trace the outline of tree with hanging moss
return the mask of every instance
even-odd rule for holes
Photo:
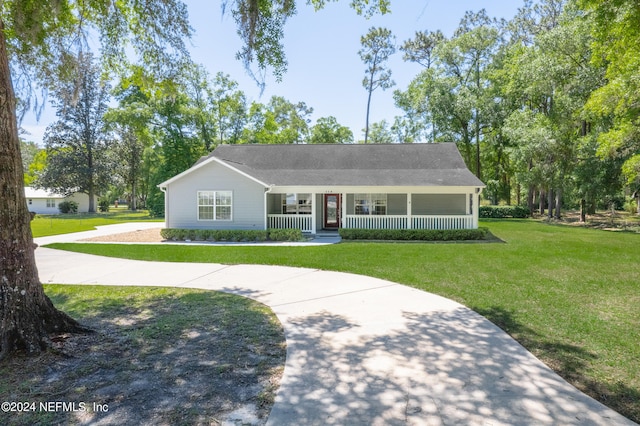
[[[88,34],[98,34],[92,39],[100,41],[100,53],[106,70],[122,72],[127,69],[129,59],[142,63],[147,71],[157,76],[157,82],[172,75],[175,67],[189,61],[184,41],[192,35],[186,7],[180,0],[131,1],[91,0],[82,2],[75,0],[16,0],[1,3],[0,14],[0,288],[0,360],[20,350],[34,355],[49,347],[51,333],[85,330],[80,324],[56,308],[45,294],[38,277],[28,211],[23,188],[23,169],[20,151],[17,106],[24,108],[41,106],[40,97],[34,96],[38,88],[47,88],[54,82],[74,80],[73,67],[68,66],[79,52],[88,51]],[[287,64],[282,43],[285,22],[295,14],[295,0],[227,0],[222,2],[223,10],[229,9],[236,20],[243,47],[237,55],[249,71],[257,64],[258,77],[269,68],[281,79]],[[389,11],[389,0],[352,0],[351,5],[360,15]],[[323,8],[328,0],[310,0],[310,4],[317,9]],[[18,91],[20,103],[15,98]]]
[[[44,142],[47,153],[47,165],[35,181],[35,186],[45,188],[64,195],[69,195],[75,192],[84,193],[89,197],[88,212],[96,212],[95,198],[107,189],[108,185],[113,183],[113,173],[116,162],[111,152],[113,138],[105,126],[104,117],[109,99],[111,86],[101,79],[101,71],[92,54],[80,54],[75,67],[78,82],[64,82],[53,90],[56,99],[54,105],[57,111],[58,120],[47,128],[44,137]]]
[[[88,34],[93,31],[99,35],[104,63],[109,70],[122,70],[125,66],[126,52],[132,52],[154,72],[161,73],[170,65],[188,56],[183,40],[191,34],[185,5],[176,0],[159,0],[151,2],[97,0],[86,2],[70,0],[16,0],[11,2],[3,2],[0,11],[0,285],[0,360],[18,351],[37,353],[49,347],[51,333],[85,330],[81,325],[64,313],[56,309],[45,294],[39,279],[35,261],[33,240],[30,228],[30,219],[23,187],[23,167],[21,159],[16,97],[14,89],[19,93],[21,108],[36,104],[37,88],[54,87],[61,82],[78,81],[73,64],[79,53],[88,51]]]

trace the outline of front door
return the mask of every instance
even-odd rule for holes
[[[340,194],[324,194],[324,228],[333,229],[339,228],[340,224]]]

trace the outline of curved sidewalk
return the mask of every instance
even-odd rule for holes
[[[220,290],[253,298],[271,307],[283,324],[287,341],[287,356],[284,374],[268,423],[272,425],[395,425],[414,424],[437,425],[550,425],[630,425],[634,423],[575,389],[489,321],[462,305],[435,295],[383,280],[351,274],[278,266],[198,264],[134,261],[59,251],[40,247],[35,251],[42,283],[167,286]]]

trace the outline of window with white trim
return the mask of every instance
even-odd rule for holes
[[[354,194],[355,215],[386,215],[387,207],[387,194]]]
[[[232,220],[232,191],[198,191],[197,195],[198,201],[198,220],[223,221],[228,221]]]
[[[287,193],[282,199],[282,214],[291,214],[310,215],[312,212],[312,194],[306,193],[297,194],[293,193]]]
[[[46,207],[49,208],[55,208],[55,199],[46,199]]]

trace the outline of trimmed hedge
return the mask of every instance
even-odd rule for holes
[[[428,241],[453,241],[482,240],[486,238],[489,230],[486,228],[455,230],[436,230],[414,229],[391,230],[383,229],[353,229],[341,228],[339,231],[340,236],[346,240],[375,240]]]
[[[268,239],[274,241],[299,241],[303,239],[303,235],[301,229],[268,229]]]
[[[528,218],[531,214],[530,210],[526,207],[520,206],[480,206],[479,211],[479,218]]]
[[[165,228],[161,230],[161,235],[165,240],[184,241],[216,241],[239,242],[260,242],[268,240],[277,241],[298,241],[302,239],[302,232],[298,229],[269,229],[268,231],[260,230],[223,230],[201,229],[187,229]]]

